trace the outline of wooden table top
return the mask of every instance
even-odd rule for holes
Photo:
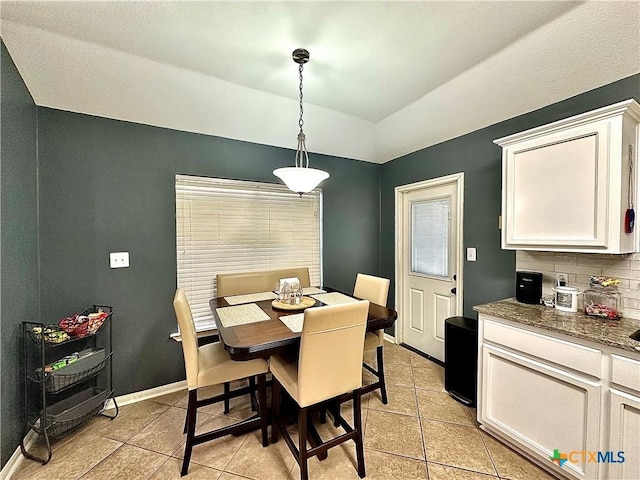
[[[249,360],[255,358],[266,358],[279,351],[298,345],[301,334],[292,332],[278,317],[299,313],[302,311],[287,311],[274,309],[270,300],[254,302],[269,316],[269,320],[229,327],[224,327],[217,316],[216,308],[230,306],[223,297],[219,297],[210,300],[210,307],[217,325],[220,338],[231,358],[238,361]],[[377,304],[370,303],[368,318],[367,330],[372,331],[392,327],[397,317],[397,311]],[[328,292],[338,291],[330,288],[323,287]],[[325,303],[316,301],[315,306],[321,306]]]

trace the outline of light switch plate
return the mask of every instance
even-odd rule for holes
[[[476,248],[472,248],[472,247],[466,249],[466,257],[467,261],[471,261],[475,262],[476,260]]]
[[[111,252],[110,255],[110,268],[124,268],[129,267],[129,252]]]

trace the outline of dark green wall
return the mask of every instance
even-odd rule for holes
[[[394,254],[394,187],[459,172],[465,172],[464,233],[464,247],[477,247],[477,262],[464,262],[464,315],[477,318],[472,309],[475,305],[515,295],[515,251],[505,251],[500,248],[500,232],[498,228],[498,218],[501,208],[501,148],[493,143],[495,139],[631,98],[640,99],[640,75],[636,75],[566,100],[413,153],[384,164],[381,168],[381,274],[393,280],[389,298],[392,303],[394,298],[393,285],[395,263]],[[459,114],[473,115],[461,110]]]
[[[42,319],[53,321],[93,303],[101,303],[114,306],[114,357],[116,394],[120,395],[182,380],[185,374],[180,344],[168,338],[177,329],[172,304],[176,284],[175,204],[174,175],[179,173],[277,183],[272,173],[274,168],[293,165],[294,153],[290,150],[124,122],[44,108],[39,108],[39,133],[41,277]],[[351,291],[357,272],[379,272],[379,165],[319,155],[311,155],[311,166],[327,170],[332,176],[324,182],[324,240],[323,259],[326,285]],[[129,251],[131,268],[109,269],[109,252]]]
[[[0,42],[1,69],[0,106],[1,113],[0,186],[1,245],[0,286],[0,361],[1,383],[0,413],[1,439],[0,465],[4,466],[19,443],[22,431],[21,336],[20,325],[22,321],[38,321],[39,315],[37,193],[37,169],[36,106],[5,47],[4,43]]]

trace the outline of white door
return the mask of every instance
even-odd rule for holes
[[[461,270],[459,260],[462,237],[459,223],[461,178],[456,176],[423,183],[421,188],[413,188],[401,194],[402,240],[400,260],[401,264],[398,299],[401,303],[400,308],[402,327],[401,341],[439,360],[444,362],[444,322],[446,318],[457,315],[461,312],[462,303],[458,286]]]

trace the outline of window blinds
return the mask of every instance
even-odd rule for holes
[[[217,296],[215,278],[218,273],[268,270],[297,267],[309,267],[311,285],[322,285],[321,242],[322,195],[320,189],[301,196],[290,191],[283,185],[227,180],[181,175],[176,175],[176,235],[177,257],[177,286],[184,289],[189,300],[197,332],[216,328],[208,301]]]
[[[448,277],[449,255],[449,240],[451,200],[447,198],[431,200],[411,204],[411,230],[412,234],[411,243],[411,272],[440,277]]]

